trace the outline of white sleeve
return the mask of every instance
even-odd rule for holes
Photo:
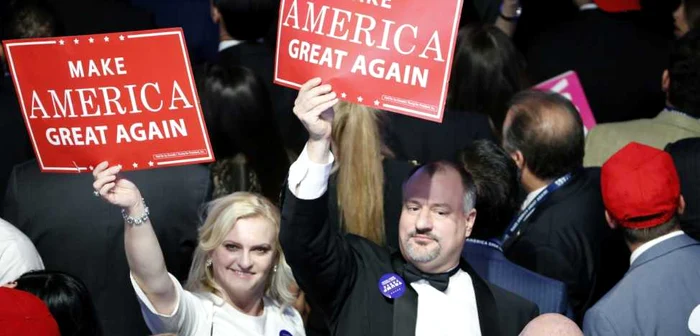
[[[329,162],[322,164],[314,163],[308,158],[306,145],[298,158],[291,166],[289,170],[288,182],[290,191],[299,199],[307,200],[311,200],[319,198],[326,192],[328,184],[328,180],[334,160],[332,153],[329,153]]]
[[[155,334],[166,333],[174,333],[178,335],[195,335],[197,330],[201,329],[209,319],[205,303],[190,292],[184,290],[177,279],[170,273],[168,274],[176,288],[177,302],[175,307],[172,313],[168,315],[158,313],[153,305],[130,273],[131,282],[137,295],[141,308],[142,314],[147,325],[151,332]]]
[[[44,266],[41,258],[33,245],[29,239],[15,238],[0,242],[0,286],[10,282],[14,281],[22,275],[27,272],[35,270],[43,270]]]

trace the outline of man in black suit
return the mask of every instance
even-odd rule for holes
[[[306,140],[306,134],[300,122],[291,113],[296,95],[296,91],[273,83],[275,66],[275,53],[274,42],[264,39],[274,24],[276,13],[279,7],[279,1],[273,0],[213,0],[211,7],[212,20],[219,26],[220,43],[219,47],[218,62],[231,66],[242,66],[250,69],[265,83],[271,97],[277,126],[286,148],[297,154],[301,151]]]
[[[687,234],[700,242],[700,189],[697,187],[700,186],[700,138],[687,138],[667,145],[665,150],[672,156],[675,165],[680,179],[681,191],[686,204],[685,212],[680,217],[680,225],[682,230]]]
[[[4,205],[4,216],[32,240],[48,269],[66,272],[79,278],[85,283],[93,298],[105,336],[144,335],[149,334],[140,312],[140,308],[129,278],[129,270],[124,250],[123,237],[124,223],[118,213],[110,206],[93,195],[90,189],[93,180],[91,174],[64,174],[40,173],[37,161],[33,160],[15,167],[11,176]],[[169,270],[182,282],[186,279],[191,261],[192,254],[197,243],[198,211],[201,204],[208,200],[210,193],[210,182],[208,168],[198,165],[144,171],[126,172],[125,177],[139,185],[145,197],[154,202],[151,207],[151,218],[161,224],[156,231]]]
[[[332,111],[326,111],[338,102],[329,85],[320,85],[321,79],[313,79],[302,87],[294,110],[309,132],[309,140],[303,152],[290,169],[288,189],[283,204],[280,242],[300,287],[306,294],[313,309],[317,309],[327,318],[333,335],[515,335],[538,313],[535,305],[509,292],[488,284],[460,256],[464,238],[469,236],[476,214],[474,208],[474,186],[470,176],[455,164],[444,162],[430,164],[417,170],[407,181],[404,188],[404,205],[399,224],[399,252],[391,253],[361,237],[341,234],[336,226],[328,224],[327,184],[333,160],[330,150]]]
[[[0,132],[1,142],[6,145],[0,147],[0,205],[2,202],[8,179],[12,170],[15,165],[26,161],[34,157],[28,133],[18,101],[14,86],[4,55],[4,49],[0,47]],[[27,1],[0,7],[6,12],[0,14],[2,18],[0,40],[35,38],[55,36],[59,25],[52,11],[44,4],[39,1]]]
[[[621,278],[628,265],[629,253],[621,239],[612,240],[612,232],[606,223],[600,189],[600,169],[582,169],[584,150],[584,138],[582,122],[577,110],[570,101],[558,94],[535,91],[524,91],[514,97],[505,120],[503,134],[504,149],[511,155],[521,172],[521,184],[528,194],[522,206],[521,211],[510,224],[502,240],[506,256],[517,264],[548,277],[562,281],[566,284],[570,303],[573,308],[576,319],[580,322],[587,308]],[[605,263],[601,262],[601,253],[605,249],[606,258]]]
[[[640,27],[632,20],[624,19],[604,11],[600,9],[593,0],[573,0],[580,10],[573,20],[551,26],[549,30],[540,34],[530,42],[526,54],[529,73],[534,81],[540,82],[570,70],[576,71],[579,77],[595,118],[599,123],[612,122],[654,117],[664,107],[665,99],[660,83],[667,60],[668,40]]]

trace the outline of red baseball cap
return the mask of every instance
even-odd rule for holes
[[[641,229],[653,227],[667,222],[676,214],[680,201],[680,181],[672,157],[664,151],[640,143],[632,142],[624,147],[610,158],[601,168],[601,191],[606,210],[616,223],[624,227],[634,229]]]
[[[594,0],[600,9],[606,12],[610,12],[617,13],[615,12],[636,11],[641,10],[640,0]]]
[[[27,292],[0,286],[0,336],[61,336],[58,325],[43,301],[37,297]]]

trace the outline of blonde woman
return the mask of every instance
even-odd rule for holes
[[[209,204],[207,217],[201,229],[187,285],[184,290],[175,278],[167,272],[162,252],[148,215],[148,209],[137,187],[127,179],[117,178],[120,166],[109,167],[105,161],[94,169],[94,189],[104,200],[121,208],[125,223],[125,249],[131,273],[132,283],[142,307],[142,314],[152,333],[174,333],[180,336],[225,335],[305,335],[301,316],[291,305],[295,299],[289,290],[293,282],[290,272],[285,272],[286,264],[278,242],[280,215],[278,209],[262,196],[250,193],[240,192],[214,200]]]

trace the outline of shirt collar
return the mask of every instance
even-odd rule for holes
[[[241,43],[242,43],[242,41],[236,40],[223,40],[225,41],[221,41],[219,44],[218,50],[219,52],[223,50],[237,45]]]
[[[630,264],[633,264],[636,259],[642,254],[654,246],[664,241],[677,236],[684,234],[684,231],[678,230],[654,239],[645,243],[640,246],[634,251],[632,253],[630,259]]]
[[[587,3],[589,4],[585,4],[579,7],[579,11],[584,11],[598,9],[598,8],[597,4],[593,3]]]
[[[521,210],[523,210],[536,198],[538,194],[544,190],[547,186],[547,185],[544,186],[539,188],[529,193],[528,194],[523,202],[522,207],[521,205]]]

